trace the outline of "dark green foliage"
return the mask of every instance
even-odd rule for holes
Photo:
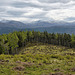
[[[7,34],[0,35],[0,54],[4,53],[5,54],[14,54],[19,52],[16,50],[20,50],[18,49],[24,47],[30,42],[31,43],[39,43],[40,42],[44,44],[46,43],[56,45],[67,46],[65,47],[75,48],[75,35],[74,34],[70,35],[65,33],[63,34],[62,34],[56,33],[58,34],[53,33],[49,33],[46,31],[42,32],[36,31],[29,31],[23,32],[25,31],[18,31],[20,32],[15,31],[15,32]]]

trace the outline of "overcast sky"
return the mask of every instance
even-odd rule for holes
[[[48,21],[55,21],[53,20],[60,21],[75,21],[75,0],[0,0],[0,20],[3,19],[10,20],[14,20],[26,22],[30,22],[39,20]]]

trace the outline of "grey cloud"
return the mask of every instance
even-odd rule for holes
[[[19,2],[19,1],[16,1],[11,4],[11,6],[15,7],[15,8],[25,8],[26,7],[42,8],[43,10],[48,11],[50,10],[62,9],[62,8],[65,9],[72,6],[75,6],[75,3],[74,4],[69,4],[69,5],[67,5],[67,2],[71,1],[71,0],[38,0],[41,4],[43,4],[43,3],[50,3],[48,5],[45,5],[45,4],[44,5],[34,4],[34,3],[28,2],[27,4],[26,2]],[[57,2],[59,2],[60,3],[61,2],[61,4],[58,5]],[[56,3],[53,6],[52,3]],[[65,2],[66,4],[64,4]],[[74,0],[73,0],[74,1]],[[62,3],[63,3],[63,4]]]
[[[40,18],[44,18],[44,17],[46,14],[46,12],[42,12],[42,13],[35,15],[31,16],[27,16],[27,18],[37,18],[35,19]],[[25,17],[26,17],[26,16],[25,15]]]
[[[5,12],[0,12],[0,18],[5,17],[12,17],[12,16]]]
[[[62,10],[72,8],[74,5],[75,7],[75,2],[73,3],[68,4],[68,2],[73,1],[75,1],[75,0],[38,0],[36,1],[40,1],[35,3],[34,0],[32,1],[34,2],[30,2],[33,0],[30,1],[30,0],[29,1],[27,0],[29,2],[26,2],[26,0],[4,0],[0,0],[0,17],[10,17],[14,18],[15,17],[19,18],[22,17],[24,18],[25,17],[25,18],[34,19],[49,20],[50,18],[44,16],[50,11],[53,10],[64,9]],[[27,16],[22,16],[24,13],[31,12],[26,10],[27,9],[28,9],[27,7],[32,7],[30,8],[29,8],[30,10],[34,11],[35,10],[36,12],[36,9],[32,10],[34,8],[42,9],[43,11],[35,15],[35,14]],[[68,18],[65,20],[71,20],[75,19],[75,18]],[[75,9],[74,7],[73,9]],[[24,9],[25,8],[25,11]]]
[[[46,12],[43,13],[31,16],[23,16],[23,17],[31,19],[37,19],[45,21],[52,21],[54,19],[46,17],[45,18]]]
[[[0,7],[0,12],[5,12],[5,8]]]
[[[7,13],[13,16],[21,16],[23,13],[24,12],[14,11],[8,11]]]
[[[72,1],[72,0],[38,0],[39,2],[44,2],[44,3],[56,3],[56,2],[65,3]],[[74,1],[74,0],[73,0]]]
[[[75,17],[69,17],[64,20],[71,21],[75,20]]]
[[[13,0],[0,0],[0,6],[9,6]]]
[[[65,10],[63,9],[68,9],[74,7],[75,6],[75,2],[73,3],[69,3],[71,4],[65,3],[67,4],[61,3],[57,4],[56,2],[54,5],[47,6],[43,6],[43,10],[47,11],[52,10],[62,9]],[[51,3],[50,2],[50,4],[51,4]]]
[[[18,8],[31,7],[41,7],[41,6],[31,3],[20,2],[16,1],[17,2],[13,2],[12,5],[14,7]]]

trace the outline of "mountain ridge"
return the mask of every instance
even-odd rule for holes
[[[75,22],[69,22],[57,21],[59,22],[55,21],[48,22],[46,21],[39,21],[41,20],[29,23],[24,23],[19,21],[7,20],[5,21],[0,21],[0,34],[7,33],[15,31],[26,30],[24,29],[28,30],[41,31],[42,31],[42,32],[46,30],[47,31],[50,33],[54,32],[57,33],[67,33],[71,34],[74,33],[75,35]]]

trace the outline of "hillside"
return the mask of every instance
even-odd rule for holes
[[[31,28],[33,29],[30,28],[29,30],[39,31],[42,32],[47,31],[49,33],[62,33],[73,34],[71,33],[75,34],[75,26],[52,26],[50,27],[43,27]]]
[[[16,55],[12,56],[14,55],[3,55],[5,54],[0,55],[0,75],[75,75],[75,49],[73,49],[65,47],[53,45],[43,44],[34,43],[32,44],[27,45],[24,49],[23,47],[21,52],[19,53],[21,54]],[[30,46],[31,45],[33,46]]]
[[[18,31],[20,32],[15,31],[15,32],[7,34],[4,34],[0,35],[0,75],[74,75],[75,73],[75,36],[73,33],[72,35],[64,33],[65,34],[60,34],[48,33],[47,31],[41,32],[37,31],[39,32],[33,31]]]
[[[57,33],[67,33],[71,34],[74,33],[75,35],[75,22],[67,22],[59,21],[57,22],[53,21],[49,22],[43,21],[36,21],[29,23],[24,23],[17,21],[9,20],[11,21],[0,21],[0,34],[13,32],[14,31],[21,31],[25,30],[23,31],[28,30],[32,30],[37,31],[44,32],[45,30],[49,32],[50,33],[54,33],[52,32]]]

